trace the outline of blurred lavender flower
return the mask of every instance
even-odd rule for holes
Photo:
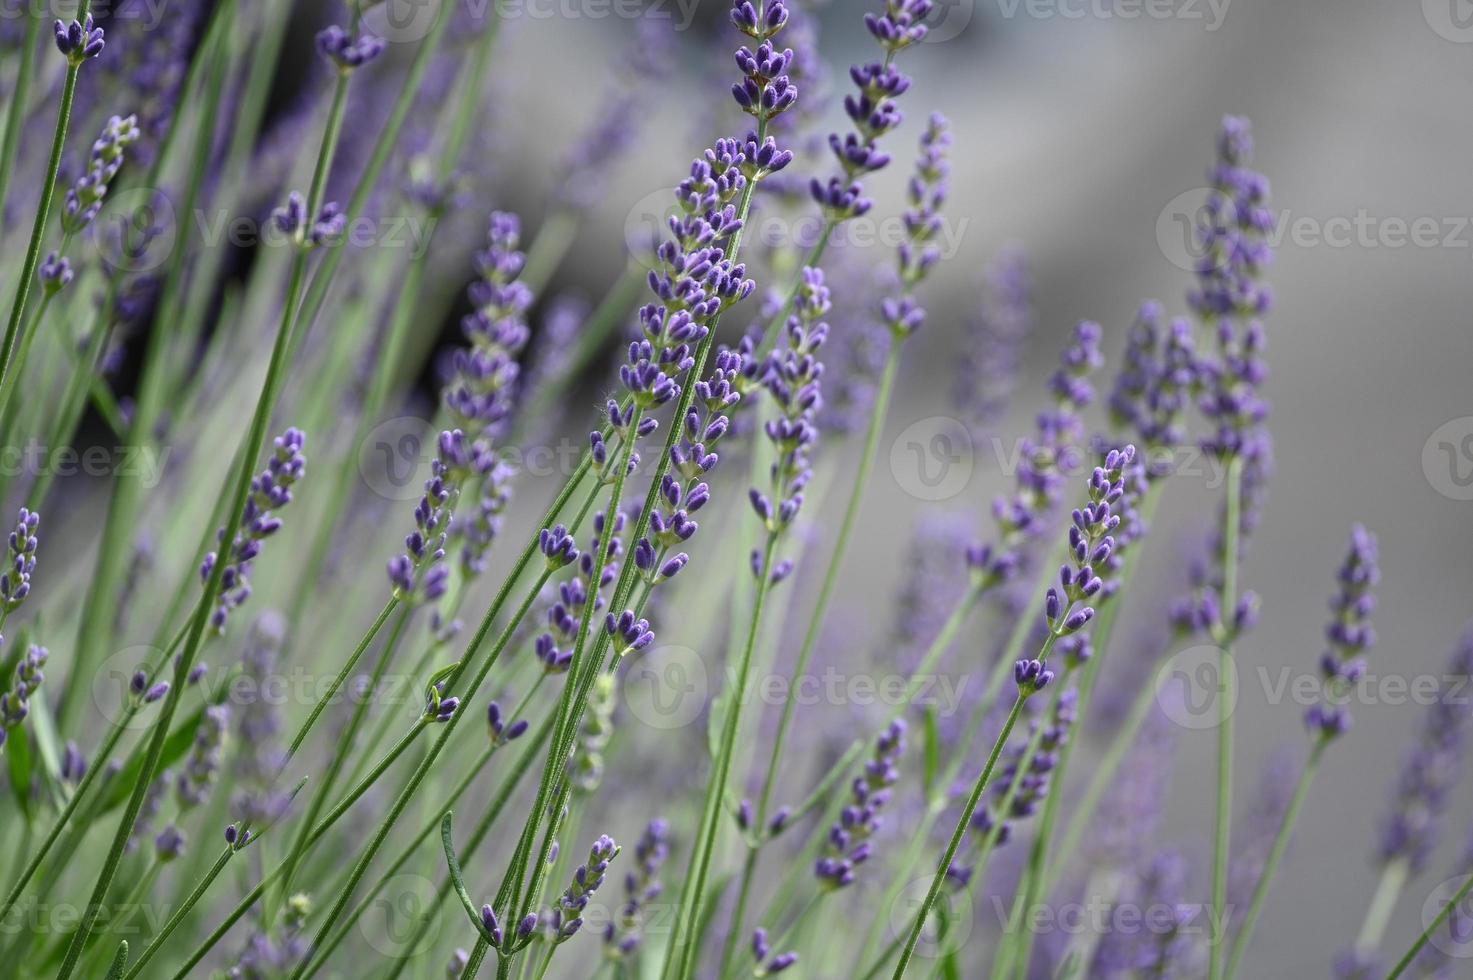
[[[0,695],[0,747],[5,744],[9,731],[20,725],[28,715],[30,708],[29,701],[44,681],[43,668],[49,656],[48,650],[44,647],[31,645],[16,664],[13,686]],[[16,787],[17,791],[28,792],[30,787]]]
[[[235,790],[231,805],[232,812],[247,824],[264,824],[274,820],[285,812],[290,797],[274,788],[276,779],[287,758],[281,736],[283,723],[281,708],[270,693],[281,677],[279,661],[287,624],[279,614],[269,611],[261,614],[251,625],[242,655],[242,677],[247,678],[254,696],[243,698],[235,715],[237,752],[231,784]]]
[[[387,43],[381,38],[358,31],[357,36],[336,25],[332,25],[319,32],[315,40],[319,53],[346,74],[376,59],[383,51]]]
[[[180,810],[186,810],[204,802],[217,778],[224,753],[224,742],[231,712],[226,704],[207,706],[196,730],[194,742],[176,782]]]
[[[627,957],[639,948],[643,937],[641,932],[648,907],[662,895],[663,887],[659,875],[662,866],[668,856],[670,831],[669,824],[663,818],[656,818],[647,825],[636,846],[635,855],[637,866],[625,875],[626,901],[620,908],[617,918],[606,926],[604,938],[609,955],[619,958]]]
[[[1201,392],[1200,369],[1190,324],[1184,319],[1178,318],[1163,326],[1161,305],[1152,301],[1142,305],[1128,336],[1122,365],[1109,401],[1111,417],[1117,427],[1130,430],[1140,441],[1150,464],[1147,475],[1154,479],[1167,474],[1167,459],[1155,459],[1156,451],[1175,448],[1187,442],[1184,411]]]
[[[785,952],[771,957],[771,947],[766,928],[759,927],[754,930],[751,942],[751,949],[757,965],[754,975],[761,976],[768,976],[783,972],[797,962],[799,955],[795,952]]]
[[[1246,909],[1263,874],[1273,845],[1291,801],[1300,768],[1291,752],[1285,748],[1270,752],[1261,769],[1256,790],[1248,805],[1235,822],[1232,836],[1233,842],[1228,884],[1228,907]]]
[[[67,192],[60,218],[63,231],[69,236],[77,234],[93,221],[100,211],[110,183],[122,167],[125,150],[139,139],[140,133],[135,115],[123,117],[112,116],[97,139],[93,144],[86,171]]]
[[[1008,761],[992,786],[993,803],[979,808],[972,816],[971,827],[983,841],[993,838],[995,847],[1006,843],[1010,837],[1012,822],[1032,816],[1046,797],[1050,787],[1050,774],[1057,764],[1060,751],[1068,740],[1076,718],[1078,691],[1070,687],[1057,698],[1046,719],[1035,719],[1032,726],[1034,731],[1042,728],[1038,748],[1024,770],[1019,770],[1033,734],[1016,742],[1008,750]]]
[[[1321,739],[1331,739],[1344,733],[1350,727],[1351,717],[1345,701],[1348,694],[1364,675],[1366,667],[1362,653],[1375,644],[1375,634],[1370,622],[1370,616],[1375,607],[1375,597],[1371,590],[1379,581],[1376,538],[1358,523],[1352,530],[1349,551],[1338,573],[1339,592],[1331,599],[1332,619],[1326,631],[1329,648],[1320,658],[1322,681],[1321,701],[1306,711],[1306,724]]]
[[[1422,871],[1435,847],[1439,832],[1439,817],[1451,802],[1449,796],[1461,774],[1467,729],[1472,716],[1467,701],[1457,693],[1465,690],[1473,673],[1473,624],[1462,633],[1443,676],[1438,699],[1427,711],[1419,740],[1408,755],[1395,786],[1391,812],[1385,820],[1376,857],[1382,866],[1398,860],[1406,861],[1413,875]]]
[[[230,612],[246,601],[251,593],[249,578],[252,562],[259,553],[264,542],[281,528],[281,520],[275,514],[292,501],[291,488],[304,477],[306,460],[303,454],[306,435],[296,428],[290,428],[274,441],[275,449],[266,469],[253,479],[243,512],[239,530],[225,555],[226,565],[210,626],[218,633],[223,633]],[[200,569],[201,580],[208,582],[219,556],[212,550],[205,558]],[[218,532],[219,544],[223,544],[224,528]]]
[[[955,385],[954,401],[963,419],[970,426],[975,441],[1000,421],[1015,387],[1026,341],[1033,327],[1033,286],[1025,257],[1019,251],[1008,251],[997,258],[985,271],[985,290],[977,314],[966,323]]]
[[[16,524],[8,536],[5,570],[0,575],[0,621],[21,606],[30,592],[30,580],[35,568],[40,514],[23,507],[18,512]]]
[[[594,793],[601,784],[605,767],[604,752],[613,733],[614,723],[613,719],[617,690],[615,675],[606,671],[600,673],[590,689],[585,712],[576,734],[572,756],[568,763],[568,777],[577,791],[585,795]]]

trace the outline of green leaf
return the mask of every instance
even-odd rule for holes
[[[926,797],[930,798],[940,768],[941,742],[935,706],[927,706],[923,718],[924,751],[923,770],[923,785]]]
[[[447,811],[442,820],[441,830],[442,844],[452,885],[477,934],[490,945],[494,944],[481,919],[480,911],[473,903],[464,884],[462,872],[453,844],[452,811]]]
[[[31,749],[29,731],[25,725],[21,724],[10,730],[5,746],[9,773],[14,797],[18,802],[27,821],[30,822],[33,816],[33,781],[34,755]]]
[[[120,942],[118,950],[106,975],[104,980],[121,980],[125,972],[129,957],[129,943],[125,940]]]

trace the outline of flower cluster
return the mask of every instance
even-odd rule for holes
[[[1150,300],[1141,306],[1127,338],[1122,367],[1109,400],[1110,413],[1116,426],[1133,432],[1150,456],[1150,450],[1176,447],[1187,442],[1184,413],[1201,391],[1200,368],[1191,326],[1185,318],[1176,318],[1164,325],[1161,305]],[[1153,478],[1164,476],[1164,469],[1154,469],[1147,474]]]
[[[844,807],[838,820],[829,830],[825,854],[816,861],[814,872],[823,888],[836,889],[852,884],[856,867],[866,861],[872,854],[871,839],[882,825],[881,811],[890,799],[892,786],[899,778],[898,763],[905,750],[906,725],[902,719],[895,719],[877,741],[874,751],[863,772],[851,785],[852,802]]]
[[[1109,573],[1115,569],[1110,560],[1115,548],[1113,533],[1121,526],[1122,519],[1118,511],[1126,495],[1125,471],[1134,463],[1135,448],[1127,444],[1123,449],[1109,451],[1102,466],[1095,467],[1090,479],[1088,491],[1089,501],[1083,508],[1073,511],[1068,541],[1073,563],[1061,566],[1058,587],[1049,587],[1045,600],[1045,615],[1050,631],[1061,637],[1076,632],[1088,623],[1095,613],[1086,603],[1103,593]]]
[[[315,219],[309,216],[306,200],[299,192],[292,191],[289,195],[286,204],[272,211],[272,224],[298,247],[316,248],[339,240],[346,226],[346,214],[337,202],[327,202],[321,206]]]
[[[606,928],[604,937],[608,955],[618,958],[627,957],[638,948],[642,940],[641,930],[646,909],[662,894],[663,886],[658,875],[669,853],[670,825],[663,819],[657,818],[650,821],[638,841],[635,852],[636,866],[625,875],[626,902],[620,907],[616,921],[611,921]]]
[[[1273,226],[1273,216],[1267,207],[1268,187],[1267,179],[1247,166],[1252,153],[1252,140],[1247,121],[1230,115],[1223,120],[1218,139],[1216,163],[1209,173],[1210,189],[1198,234],[1197,285],[1187,299],[1200,319],[1216,332],[1217,356],[1201,360],[1205,392],[1199,404],[1215,430],[1204,443],[1204,450],[1226,457],[1241,453],[1260,434],[1270,408],[1259,392],[1267,374],[1263,359],[1265,336],[1260,318],[1271,306],[1271,293],[1258,279],[1273,255],[1267,237]]]
[[[766,928],[759,927],[754,930],[751,942],[751,950],[757,965],[754,974],[760,977],[781,973],[796,963],[799,959],[797,952],[791,951],[771,956],[771,947]]]
[[[231,611],[246,601],[251,593],[249,578],[252,560],[259,554],[264,541],[280,530],[281,520],[275,514],[292,501],[292,487],[304,477],[306,461],[303,453],[306,436],[300,429],[289,428],[274,441],[274,452],[265,469],[252,480],[237,534],[225,552],[225,565],[211,625],[216,632],[223,632]],[[208,581],[218,558],[216,552],[210,552],[201,564],[200,573],[202,581]],[[217,536],[223,546],[223,527]]]
[[[104,31],[94,25],[94,20],[90,12],[81,20],[72,20],[69,24],[56,19],[53,29],[56,46],[72,65],[80,65],[83,61],[98,58],[105,47]]]
[[[954,400],[963,418],[973,430],[974,440],[1001,419],[1013,391],[1023,355],[1023,346],[1033,326],[1033,287],[1026,261],[1020,252],[1008,251],[991,263],[986,272],[986,294],[978,314],[966,325],[967,334],[957,371]]]
[[[111,182],[123,165],[125,150],[139,139],[140,133],[135,115],[123,117],[113,116],[108,121],[99,137],[93,143],[85,172],[67,192],[60,218],[63,231],[69,236],[79,233],[93,221],[99,212]]]
[[[1376,605],[1372,590],[1379,580],[1376,538],[1360,524],[1352,529],[1349,551],[1337,574],[1339,590],[1331,600],[1332,619],[1325,630],[1329,648],[1321,655],[1322,701],[1306,710],[1306,724],[1321,739],[1332,739],[1347,731],[1352,721],[1349,711],[1343,703],[1344,696],[1364,675],[1366,666],[1362,654],[1374,644],[1376,635],[1369,619]]]
[[[431,474],[424,484],[424,493],[415,509],[416,528],[405,537],[406,552],[396,556],[388,563],[388,575],[395,596],[402,601],[434,601],[447,590],[450,571],[443,563],[447,533],[458,497],[467,459],[467,448],[464,433],[458,430],[440,432],[437,455],[431,464]]]
[[[577,574],[558,585],[555,599],[547,612],[548,629],[538,636],[534,644],[534,651],[547,673],[560,674],[569,669],[585,615],[591,616],[604,606],[603,593],[617,578],[620,564],[616,560],[622,553],[622,543],[618,535],[625,522],[623,513],[616,516],[607,559],[597,584],[589,582],[602,547],[602,539],[607,523],[605,514],[600,514],[595,517],[593,535],[589,549],[577,556]]]
[[[30,591],[30,580],[35,568],[40,514],[23,507],[18,512],[16,524],[8,536],[6,544],[7,553],[4,571],[0,573],[0,618],[13,612],[22,605]]]
[[[572,937],[583,925],[582,912],[586,907],[591,897],[602,884],[612,861],[621,851],[615,840],[603,834],[591,846],[587,862],[576,869],[572,881],[551,911],[550,928],[554,936],[553,943],[559,944]]]
[[[1009,840],[1012,822],[1032,816],[1046,797],[1050,787],[1050,775],[1058,764],[1059,755],[1076,720],[1077,690],[1072,688],[1063,692],[1054,703],[1046,718],[1034,720],[1033,727],[1039,738],[1037,750],[1024,767],[1023,763],[1033,734],[1009,748],[1009,759],[992,788],[994,799],[993,805],[979,808],[972,818],[971,825],[984,842],[991,841],[991,846],[999,846]]]
[[[229,723],[230,711],[225,704],[207,706],[196,729],[194,742],[176,782],[176,788],[181,809],[186,809],[203,803],[217,778],[223,756],[225,736]]]
[[[822,403],[821,380],[824,367],[816,355],[828,336],[829,327],[822,319],[831,308],[830,294],[820,269],[805,268],[794,311],[785,328],[785,345],[769,355],[760,379],[780,413],[765,424],[764,431],[773,448],[774,460],[770,469],[770,495],[753,486],[748,493],[752,507],[770,535],[779,535],[788,529],[802,507],[805,489],[812,476],[808,458],[819,433],[814,418]],[[764,573],[762,551],[753,551],[753,573],[760,578]],[[792,566],[787,564],[771,570],[775,582],[781,579]]]
[[[1376,855],[1382,864],[1406,860],[1414,874],[1423,870],[1436,844],[1439,829],[1438,821],[1461,772],[1468,726],[1473,717],[1466,701],[1457,692],[1465,690],[1473,673],[1473,627],[1465,629],[1444,672],[1442,695],[1428,710],[1418,742],[1408,756],[1397,780],[1392,812],[1385,821]]]
[[[350,72],[377,58],[384,50],[386,43],[381,37],[359,32],[356,37],[338,25],[331,25],[318,33],[315,39],[316,46],[320,54],[344,73]]]
[[[903,117],[894,100],[910,88],[910,79],[893,66],[894,55],[924,37],[927,29],[922,22],[935,7],[931,0],[887,0],[883,14],[866,14],[866,25],[885,53],[884,60],[851,67],[850,76],[858,91],[845,97],[844,108],[854,128],[843,136],[832,134],[829,142],[841,170],[825,184],[815,177],[810,184],[810,194],[830,222],[836,223],[868,213],[874,202],[865,197],[861,177],[884,168],[891,158],[878,148],[880,138],[900,125]]]
[[[950,166],[946,154],[952,143],[950,125],[942,114],[933,113],[920,140],[920,150],[915,169],[907,188],[909,207],[903,215],[907,238],[899,247],[899,273],[902,284],[907,288],[918,284],[941,259],[941,251],[935,240],[942,230],[941,208],[948,198]]]
[[[22,723],[29,713],[29,700],[45,680],[43,669],[49,655],[47,648],[32,645],[16,664],[14,685],[0,696],[0,746],[4,745],[8,732]]]
[[[997,497],[991,508],[1000,539],[996,545],[977,545],[968,549],[966,559],[974,577],[986,588],[1010,580],[1022,565],[1025,545],[1037,532],[1049,511],[1058,503],[1083,430],[1080,414],[1093,400],[1094,391],[1088,377],[1104,362],[1100,347],[1101,329],[1097,323],[1086,321],[1078,324],[1048,385],[1055,398],[1054,406],[1037,417],[1038,438],[1024,440],[1020,449],[1015,491],[1008,497]]]
[[[528,720],[520,718],[509,722],[498,702],[493,701],[488,705],[487,714],[488,731],[492,744],[498,746],[517,739],[527,732],[529,725]]]

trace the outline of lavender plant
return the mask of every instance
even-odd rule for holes
[[[152,27],[82,0],[68,21],[1,25],[0,75],[12,83],[0,145],[0,228],[13,295],[0,357],[2,447],[79,445],[99,434],[144,463],[91,480],[0,467],[0,498],[16,515],[0,570],[0,824],[6,921],[59,904],[81,910],[72,928],[6,930],[0,949],[16,977],[375,976],[692,978],[913,973],[932,928],[941,976],[1233,976],[1252,969],[1253,939],[1327,748],[1348,733],[1379,584],[1377,540],[1357,526],[1340,573],[1298,782],[1233,828],[1234,724],[1220,709],[1211,862],[1196,868],[1159,806],[1178,733],[1152,674],[1167,645],[1115,634],[1134,615],[1215,644],[1221,678],[1248,641],[1260,600],[1238,585],[1272,466],[1265,337],[1273,217],[1244,119],[1221,122],[1184,318],[1148,301],[1118,338],[1088,319],[1066,332],[1057,366],[1036,391],[1024,381],[1050,269],[1006,251],[968,302],[976,322],[952,334],[943,291],[956,149],[970,134],[933,111],[909,125],[901,106],[933,100],[932,0],[880,0],[863,15],[865,53],[834,103],[814,3],[743,0],[721,5],[722,92],[677,82],[693,39],[644,11],[619,49],[615,81],[576,128],[541,116],[544,90],[509,71],[538,24],[514,4],[430,4],[412,12],[379,0],[177,3]],[[936,378],[936,357],[952,357],[943,398],[974,440],[1004,445],[1010,406],[1037,412],[991,509],[968,496],[918,522],[894,617],[852,586],[849,569],[897,514],[879,486],[895,408]],[[1430,709],[1397,786],[1374,861],[1381,878],[1346,964],[1371,976],[1410,883],[1436,866],[1440,824],[1454,809],[1466,716],[1449,700]],[[712,139],[676,177],[661,240],[607,256],[605,213],[625,210],[622,161],[657,162],[677,96]],[[1150,533],[1179,451],[1197,445],[1225,470],[1224,498],[1168,529],[1210,543],[1185,576]],[[1059,941],[1026,928],[1038,902],[1072,901],[1081,888],[1114,909],[1153,904],[1170,914],[1149,938],[1111,928]],[[892,681],[879,708],[837,711],[801,697],[820,670]],[[702,703],[675,723],[639,699],[649,680],[679,684]],[[1459,908],[1434,919],[1390,975],[1446,969],[1431,938]],[[1229,897],[1247,914],[1204,944],[1190,928],[1194,903],[1224,918]],[[989,941],[955,947],[965,908],[1002,910]],[[937,675],[969,682],[945,711],[923,697]],[[818,229],[802,243],[757,234],[770,218]],[[887,218],[898,232],[878,259],[858,241]],[[506,135],[537,113],[538,140],[519,158]],[[1101,411],[1094,398],[1106,349],[1122,352]],[[114,909],[165,910],[127,933]],[[893,175],[892,156],[910,139],[914,168]],[[1183,598],[1137,612],[1140,594]],[[1469,673],[1466,637],[1448,677]]]

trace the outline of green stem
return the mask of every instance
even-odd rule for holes
[[[1276,834],[1270,851],[1253,893],[1248,910],[1236,938],[1232,944],[1225,975],[1226,980],[1231,980],[1250,941],[1267,894],[1278,866],[1282,859],[1300,811],[1319,767],[1323,752],[1328,742],[1326,738],[1318,737]],[[1226,929],[1225,934],[1219,938],[1219,942],[1227,942]]]
[[[191,911],[223,870],[235,852],[233,847],[227,846],[194,889],[145,948],[138,959],[124,976],[122,980],[133,980],[163,945]]]
[[[1355,944],[1356,951],[1369,958],[1380,946],[1392,913],[1403,890],[1411,875],[1410,863],[1404,859],[1395,859],[1384,866]]]
[[[325,694],[316,703],[290,744],[285,761],[290,761],[297,753],[324,711],[351,676],[358,662],[400,602],[392,597],[385,605],[343,666]],[[395,626],[395,633],[402,629],[407,609]]]
[[[0,201],[5,200],[17,155],[20,135],[24,125],[32,77],[41,34],[45,19],[39,10],[32,7],[29,12],[22,56],[6,120],[3,143],[0,147]],[[4,229],[3,209],[0,209],[0,234]]]
[[[1217,750],[1217,783],[1212,882],[1212,907],[1226,934],[1227,894],[1230,849],[1233,781],[1233,729],[1232,708],[1235,700],[1234,681],[1230,639],[1225,635],[1217,650],[1217,670],[1220,681]],[[1219,615],[1231,619],[1236,603],[1237,568],[1239,558],[1242,458],[1235,455],[1230,461],[1227,476],[1227,499],[1224,515],[1222,572],[1224,576]],[[1209,980],[1221,980],[1226,936],[1221,936],[1209,946]]]
[[[695,944],[687,941],[683,947],[680,942],[682,936],[690,936],[699,922],[709,868],[720,826],[721,802],[727,787],[732,757],[748,692],[751,661],[760,630],[764,607],[770,588],[770,575],[778,534],[769,530],[759,575],[747,636],[727,702],[721,739],[707,785],[702,824],[696,836],[697,847],[692,850],[686,876],[688,897],[682,904],[682,916],[673,939],[672,956],[679,956],[679,977],[694,967]],[[740,919],[733,919],[732,931],[740,931]]]
[[[83,62],[77,59],[68,64],[47,171],[43,184],[32,231],[0,353],[0,383],[4,379],[10,367],[33,279],[40,261],[40,253],[53,200],[73,106],[79,73]],[[92,0],[81,0],[75,19],[85,20]]]
[[[1450,900],[1445,903],[1443,909],[1425,929],[1411,947],[1387,976],[1387,980],[1397,980],[1411,965],[1436,931],[1444,924],[1454,911],[1466,901],[1473,890],[1473,874],[1469,874],[1464,883]]]
[[[982,795],[988,785],[997,762],[1008,740],[1029,695],[1021,690],[993,746],[986,764],[974,785],[902,949],[898,963],[892,977],[897,980],[903,977],[911,959],[928,915],[934,905]],[[1052,645],[1053,634],[1047,644]]]

